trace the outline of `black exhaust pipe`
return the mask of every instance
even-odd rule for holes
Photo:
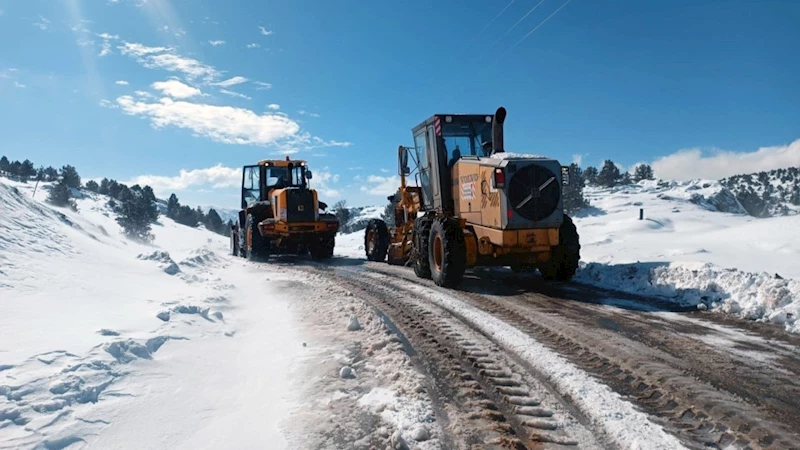
[[[501,106],[497,110],[494,116],[492,127],[492,154],[504,152],[504,144],[503,140],[504,136],[503,131],[503,126],[507,113],[506,109]]]

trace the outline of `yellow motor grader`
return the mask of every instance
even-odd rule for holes
[[[313,259],[327,259],[333,256],[336,234],[339,228],[339,222],[335,215],[323,212],[328,206],[318,199],[317,191],[309,187],[308,180],[313,178],[305,160],[292,160],[287,156],[285,160],[263,160],[254,165],[244,166],[241,193],[241,208],[238,218],[231,231],[231,254],[254,260],[264,260],[273,254],[290,254],[301,255],[309,253]]]
[[[568,280],[576,273],[580,256],[579,236],[572,219],[563,212],[562,186],[569,184],[569,170],[552,158],[505,153],[503,143],[503,126],[507,112],[501,106],[494,114],[436,114],[412,129],[414,147],[399,147],[398,158],[401,186],[393,197],[395,223],[390,227],[381,219],[371,220],[365,232],[365,249],[367,260],[412,265],[417,276],[432,279],[438,286],[453,287],[460,283],[467,268],[479,266],[508,266],[515,271],[538,269],[547,280]],[[407,177],[414,175],[417,186],[407,186]]]

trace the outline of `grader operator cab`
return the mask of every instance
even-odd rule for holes
[[[579,236],[572,219],[563,212],[562,186],[569,184],[569,170],[554,159],[504,153],[503,126],[506,116],[506,109],[500,106],[494,115],[436,114],[413,129],[414,148],[400,147],[398,157],[401,186],[392,199],[395,206],[395,224],[391,229],[380,219],[371,220],[365,233],[365,248],[367,259],[374,261],[388,260],[391,264],[412,264],[417,277],[432,278],[438,286],[452,287],[460,283],[466,269],[478,266],[509,266],[515,271],[538,269],[546,280],[568,280],[576,273],[580,256]],[[415,176],[418,187],[405,186],[408,176]]]
[[[272,254],[288,254],[301,255],[309,253],[313,259],[326,259],[332,257],[339,223],[334,215],[322,212],[327,209],[327,204],[318,200],[317,192],[307,186],[312,174],[305,161],[285,159],[287,160],[264,160],[255,165],[243,167],[241,206],[238,218],[231,231],[231,254],[253,259],[266,259]]]

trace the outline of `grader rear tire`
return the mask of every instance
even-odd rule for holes
[[[458,221],[450,218],[441,218],[434,221],[430,231],[429,250],[429,257],[431,277],[438,286],[450,288],[457,286],[462,281],[466,266],[466,246],[463,231]]]
[[[365,237],[364,246],[367,260],[380,262],[386,259],[389,242],[389,237],[388,228],[383,220],[379,219],[371,219],[368,223],[365,233]]]
[[[539,268],[543,278],[547,280],[568,281],[575,275],[579,266],[580,254],[580,249],[579,236],[575,225],[571,218],[565,214],[563,221],[559,229],[559,245],[554,247],[550,262]]]
[[[252,261],[259,261],[268,259],[269,255],[269,243],[260,233],[258,229],[258,222],[252,214],[248,214],[245,223],[245,235],[243,256]]]

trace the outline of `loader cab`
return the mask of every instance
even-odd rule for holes
[[[490,156],[493,150],[493,126],[495,122],[495,115],[439,114],[433,116],[413,129],[414,145],[419,172],[418,181],[422,189],[424,210],[441,212],[453,210],[452,185],[458,180],[452,180],[452,169],[461,158],[474,159]],[[504,119],[505,114],[504,109],[502,113]]]
[[[286,161],[260,161],[257,165],[244,166],[243,170],[241,204],[242,210],[246,209],[259,202],[269,201],[269,192],[275,189],[292,188],[302,190],[308,190],[307,180],[312,179],[312,173],[307,167],[305,161],[292,161],[287,159]]]

